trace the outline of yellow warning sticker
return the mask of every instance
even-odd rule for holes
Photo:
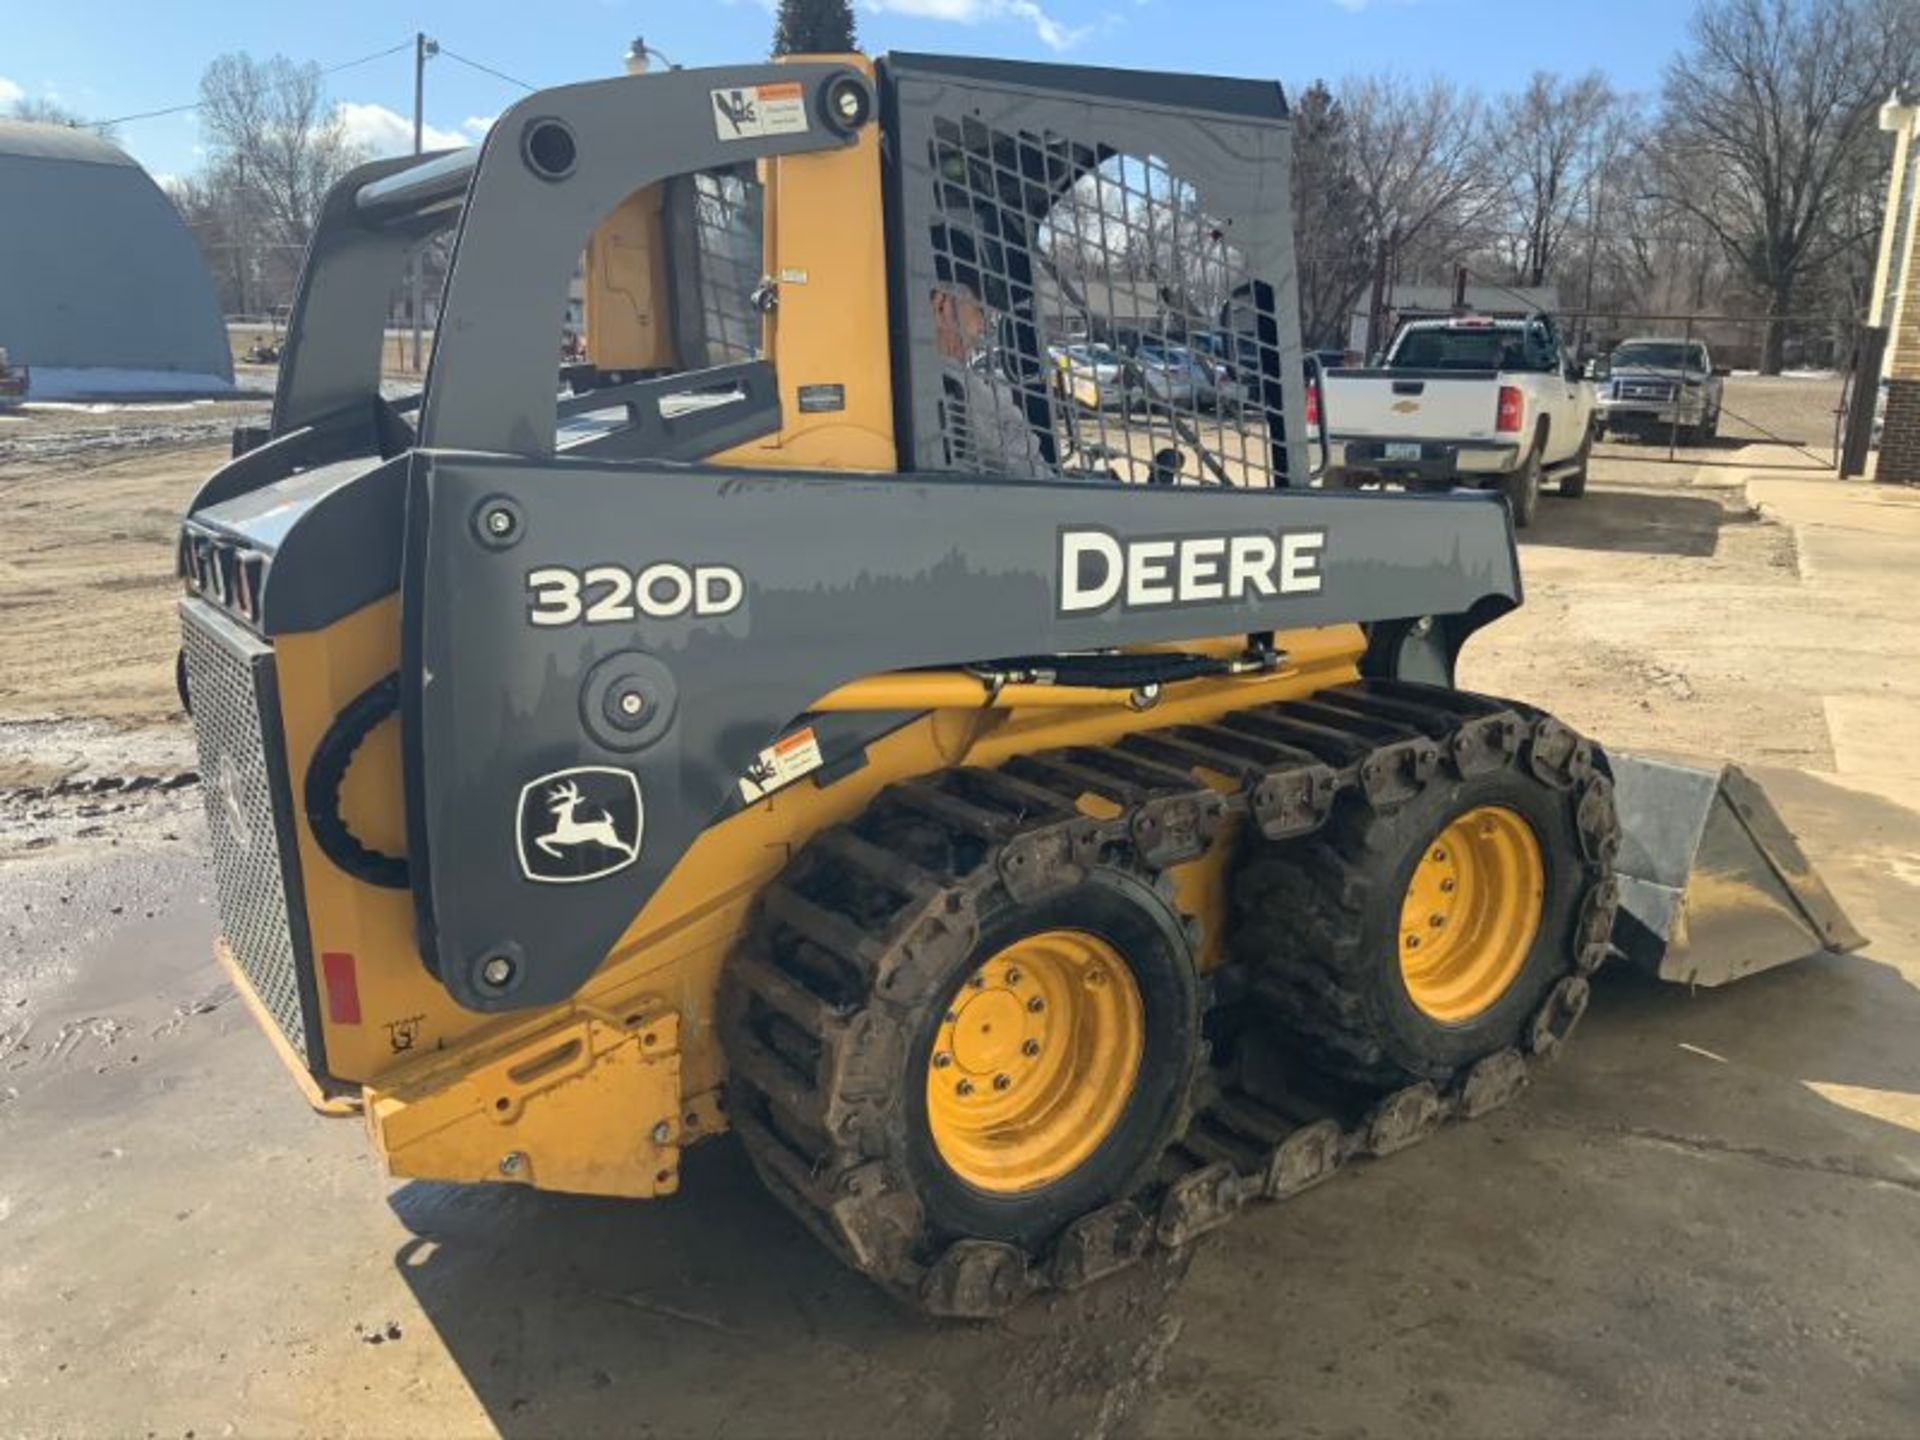
[[[808,131],[805,88],[798,82],[779,82],[755,86],[715,89],[710,92],[717,136],[723,141],[801,133]]]
[[[757,801],[813,771],[823,764],[822,754],[813,730],[807,727],[783,736],[760,754],[739,783],[743,799],[749,802]]]

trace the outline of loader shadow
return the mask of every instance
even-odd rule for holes
[[[1100,1415],[1122,1412],[1143,1351],[1158,1346],[1188,1258],[1166,1257],[1088,1292],[1034,1302],[999,1324],[938,1323],[914,1314],[841,1265],[764,1192],[738,1144],[729,1135],[689,1153],[679,1196],[656,1202],[616,1202],[511,1189],[408,1184],[389,1203],[413,1236],[395,1255],[396,1269],[502,1436],[602,1433],[879,1436],[1008,1433],[1084,1433]]]
[[[1716,496],[1651,491],[1599,488],[1571,501],[1551,494],[1543,495],[1532,525],[1519,533],[1522,543],[1579,549],[1702,558],[1714,555],[1722,526],[1739,521]]]

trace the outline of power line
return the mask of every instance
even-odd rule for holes
[[[88,122],[85,128],[103,129],[133,122],[191,112],[203,108],[207,102],[202,100],[190,103],[98,121]],[[323,76],[339,73],[400,52],[411,47],[415,43],[411,37],[397,45],[320,69],[318,73]]]
[[[458,54],[441,45],[439,54],[469,68],[517,86],[530,92],[536,91],[538,87],[518,78]]]

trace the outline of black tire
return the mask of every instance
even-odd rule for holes
[[[1720,414],[1717,409],[1709,415],[1699,431],[1701,439],[1710,443],[1717,440]]]
[[[1038,1254],[1069,1221],[1139,1191],[1184,1123],[1202,1052],[1194,944],[1168,881],[1119,862],[1090,863],[1073,881],[1016,899],[992,850],[883,793],[863,817],[810,840],[773,884],[720,984],[719,1027],[729,1066],[728,1111],[769,1190],[854,1266],[901,1293],[912,1293],[922,1270],[958,1241],[1006,1242]],[[1117,952],[1132,973],[1142,1004],[1144,1048],[1131,1096],[1105,1139],[1068,1173],[1027,1193],[994,1193],[970,1185],[941,1159],[927,1115],[928,1060],[953,997],[983,962],[1022,936],[1059,928],[1090,932]]]
[[[1385,809],[1348,794],[1325,831],[1302,841],[1252,844],[1234,881],[1234,953],[1257,975],[1256,990],[1319,1065],[1343,1079],[1389,1089],[1413,1080],[1443,1080],[1485,1056],[1517,1044],[1549,990],[1593,961],[1592,918],[1610,888],[1613,824],[1609,785],[1582,742],[1566,781],[1530,762],[1531,738],[1511,761],[1477,774],[1444,773],[1404,805]],[[1482,805],[1503,805],[1525,819],[1539,843],[1545,873],[1541,920],[1532,946],[1510,984],[1488,1008],[1460,1024],[1441,1023],[1416,1007],[1408,993],[1399,958],[1400,905],[1415,867],[1433,839],[1457,816]]]
[[[1139,1190],[1184,1121],[1187,1098],[1199,1056],[1199,1004],[1194,959],[1180,915],[1153,885],[1125,871],[1101,868],[1070,890],[1032,902],[1008,902],[981,920],[979,941],[923,1006],[907,1048],[900,1090],[905,1101],[888,1130],[887,1150],[922,1205],[935,1241],[969,1237],[1001,1240],[1038,1250],[1072,1219]],[[1046,1187],[1014,1195],[996,1195],[973,1188],[949,1169],[933,1145],[927,1119],[924,1064],[945,1011],[970,974],[990,957],[1024,936],[1058,928],[1094,932],[1120,953],[1139,987],[1145,1018],[1145,1047],[1132,1099],[1105,1141],[1075,1170]]]
[[[1573,468],[1563,473],[1558,481],[1558,494],[1565,498],[1578,498],[1585,493],[1590,462],[1595,441],[1594,430],[1590,426],[1577,453]]]
[[[1535,519],[1541,488],[1542,465],[1541,444],[1537,442],[1519,467],[1502,478],[1500,488],[1507,497],[1515,529],[1527,529]]]

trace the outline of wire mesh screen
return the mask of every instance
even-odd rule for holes
[[[674,270],[676,285],[675,331],[684,369],[699,369],[757,359],[761,348],[761,318],[752,297],[762,278],[763,190],[749,167],[697,172],[674,182]]]
[[[903,243],[910,251],[905,303],[909,324],[930,341],[914,351],[919,408],[913,448],[919,465],[1022,479],[1059,478],[1245,487],[1285,484],[1290,469],[1285,387],[1288,363],[1299,377],[1297,318],[1290,303],[1282,314],[1277,276],[1271,239],[1285,214],[1227,213],[1184,166],[1126,136],[1102,135],[1096,107],[1061,104],[1062,118],[1088,125],[996,125],[978,103],[923,115],[925,169],[912,165],[905,176]],[[1018,107],[1024,121],[1036,110],[1029,100]]]

